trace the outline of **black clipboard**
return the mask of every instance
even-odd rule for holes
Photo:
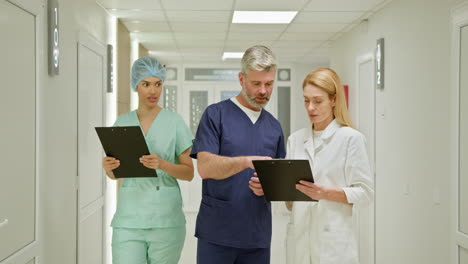
[[[147,177],[157,177],[156,170],[145,167],[139,160],[141,156],[150,154],[143,134],[139,126],[124,126],[120,127],[95,127],[97,133],[106,154],[106,156],[114,157],[120,160],[120,166],[112,171],[116,178]]]
[[[316,201],[296,189],[295,185],[301,180],[304,180],[314,182],[311,168],[308,160],[298,160],[276,159],[271,160],[254,160],[252,161],[263,189],[265,197],[268,201]]]

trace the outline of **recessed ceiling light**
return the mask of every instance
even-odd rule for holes
[[[234,11],[233,20],[232,18],[232,23],[252,23],[273,24],[289,24],[294,18],[298,13],[295,11]]]
[[[224,52],[222,58],[222,60],[234,58],[234,59],[238,59],[243,57],[244,52]]]

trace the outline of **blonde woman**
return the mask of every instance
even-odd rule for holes
[[[303,82],[304,106],[311,122],[309,127],[295,132],[289,137],[287,145],[287,158],[294,159],[309,159],[316,183],[301,181],[296,185],[297,189],[318,202],[295,202],[289,207],[292,211],[288,228],[287,245],[288,263],[301,264],[337,263],[342,264],[353,264],[358,263],[358,247],[354,232],[352,217],[354,207],[367,205],[373,201],[374,193],[370,167],[365,144],[365,137],[359,132],[353,128],[346,105],[344,91],[339,77],[334,71],[328,68],[319,68],[307,75]]]

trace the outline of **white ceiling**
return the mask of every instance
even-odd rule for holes
[[[137,40],[153,54],[166,63],[188,62],[193,63],[221,62],[222,52],[242,52],[249,47],[258,44],[262,44],[271,48],[281,62],[317,63],[327,61],[329,49],[332,41],[355,26],[392,0],[232,0],[97,0],[110,14],[120,18],[131,33],[131,38]],[[233,10],[248,11],[299,11],[291,24],[231,24]]]

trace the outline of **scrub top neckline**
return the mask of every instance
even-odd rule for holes
[[[165,111],[165,108],[162,108],[153,120],[147,132],[145,133],[143,129],[136,110],[133,111],[136,119],[145,138],[149,135],[152,129],[159,118],[163,111]]]
[[[248,121],[251,126],[255,126],[260,123],[263,119],[264,113],[265,111],[262,107],[261,112],[261,113],[256,122],[254,124],[252,121],[246,113],[237,105],[232,100],[228,99],[227,101],[229,101],[234,107],[235,108],[242,113],[243,118],[248,120]]]

